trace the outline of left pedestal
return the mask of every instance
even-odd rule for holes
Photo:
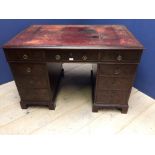
[[[42,104],[43,106],[46,105],[50,107],[48,108],[54,110],[55,108],[54,100],[56,88],[55,83],[54,75],[49,77],[49,72],[46,63],[24,63],[12,62],[14,63],[10,63],[10,65],[17,87],[19,94],[21,98],[21,107],[24,109],[28,107],[30,105],[37,105],[41,106]]]
[[[50,64],[46,63],[43,57],[43,53],[39,51],[27,50],[6,50],[5,53],[11,69],[21,100],[20,104],[22,109],[26,109],[27,107],[31,105],[48,106],[50,110],[54,110],[55,108],[55,102],[54,102],[58,85],[59,79],[62,68],[62,64],[60,62],[59,64],[53,63]]]

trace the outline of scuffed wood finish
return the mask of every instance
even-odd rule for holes
[[[93,100],[92,111],[96,113],[99,109],[108,108],[118,108],[122,110],[122,113],[127,113],[128,109],[128,102],[136,71],[137,65],[139,64],[143,48],[143,47],[135,37],[128,31],[126,27],[119,25],[43,25],[33,25],[20,33],[7,43],[3,47],[6,57],[10,65],[21,99],[21,107],[26,108],[30,105],[48,105],[50,109],[55,109],[55,100],[60,79],[62,77],[63,73],[62,63],[74,63],[78,62],[87,63],[93,63],[91,74],[92,84],[92,98]]]

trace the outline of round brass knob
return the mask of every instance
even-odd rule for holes
[[[82,56],[82,60],[87,60],[87,56],[83,55],[85,56]]]
[[[23,59],[26,59],[24,60],[28,59],[28,55],[26,54],[24,54],[23,57]]]
[[[119,73],[121,72],[120,69],[116,69],[114,72],[115,75],[121,74]]]
[[[122,56],[120,55],[118,55],[117,58],[118,61],[121,61],[122,60]]]
[[[61,56],[60,55],[56,55],[55,58],[56,60],[60,60],[61,58]]]
[[[31,68],[29,67],[26,69],[27,73],[31,73]]]

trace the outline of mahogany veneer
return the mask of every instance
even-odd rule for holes
[[[6,57],[10,65],[21,99],[21,107],[26,108],[30,105],[48,105],[50,109],[55,109],[55,99],[60,78],[63,73],[62,63],[71,62],[93,63],[91,72],[93,91],[92,90],[93,104],[92,112],[96,112],[102,108],[118,108],[122,110],[122,113],[127,113],[128,107],[128,101],[135,75],[137,66],[139,64],[141,55],[143,50],[143,46],[139,42],[127,29],[126,27],[119,25],[42,25],[33,25],[28,28],[16,36],[6,44],[3,47]]]

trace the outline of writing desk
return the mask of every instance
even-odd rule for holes
[[[127,113],[128,107],[128,101],[137,67],[143,50],[143,47],[127,29],[125,26],[117,25],[41,25],[32,25],[20,33],[7,43],[3,47],[5,54],[11,68],[19,94],[21,98],[21,108],[25,109],[30,105],[48,105],[50,109],[55,109],[56,105],[54,100],[55,100],[58,85],[63,73],[62,63],[74,62],[85,63],[92,63],[92,69],[91,73],[93,89],[93,102],[92,111],[95,112],[102,108],[117,108],[121,109],[122,113]]]

